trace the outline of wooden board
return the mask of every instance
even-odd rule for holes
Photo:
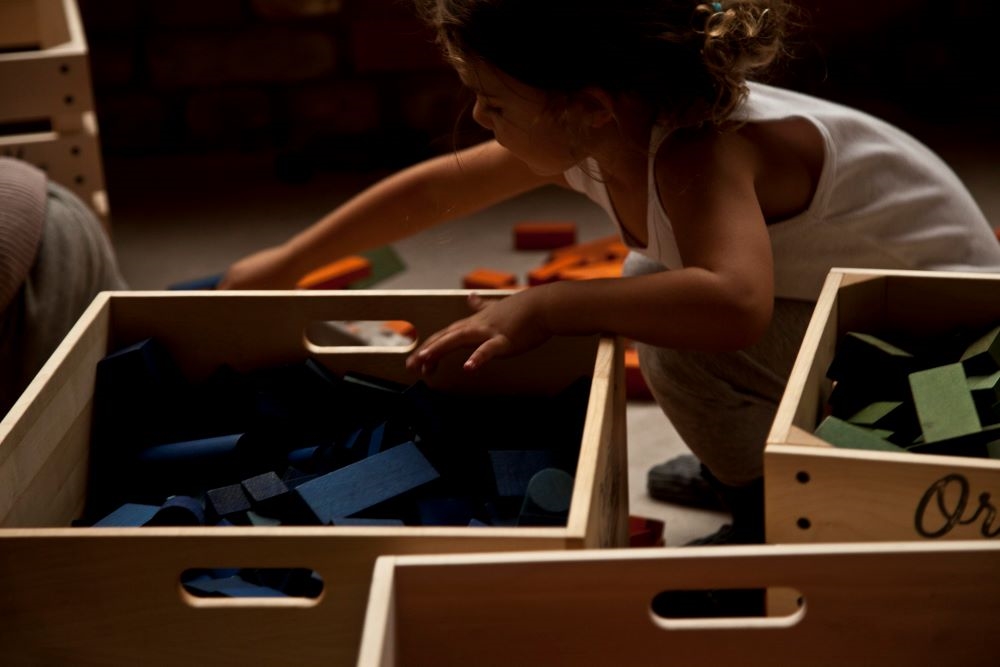
[[[965,542],[933,544],[915,543],[709,547],[657,550],[608,550],[593,552],[387,557],[378,559],[373,579],[358,667],[501,666],[541,667],[627,665],[631,667],[674,665],[716,667],[720,665],[804,667],[887,664],[911,667],[947,665],[995,665],[996,653],[987,641],[1000,611],[1000,580],[995,576],[1000,559],[1000,543]],[[745,618],[662,619],[649,611],[654,595],[667,589],[790,588],[803,597],[804,605],[786,614]]]

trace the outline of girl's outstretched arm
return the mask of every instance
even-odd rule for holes
[[[522,353],[555,335],[611,333],[656,346],[705,350],[733,350],[749,346],[763,334],[770,320],[774,298],[772,257],[768,232],[756,194],[755,182],[759,157],[751,146],[734,133],[721,140],[674,147],[670,160],[658,165],[658,185],[673,226],[685,267],[637,277],[561,282],[532,287],[498,301],[471,300],[473,314],[428,337],[406,362],[410,370],[430,373],[443,355],[459,349],[468,349],[465,368],[474,370],[494,358]]]
[[[291,289],[308,272],[339,258],[372,249],[414,234],[429,227],[479,210],[542,185],[561,182],[535,173],[493,140],[454,153],[433,158],[391,175],[369,187],[282,244],[259,251],[237,261],[228,269],[219,285],[219,289]]]

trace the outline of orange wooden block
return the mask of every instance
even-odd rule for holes
[[[342,289],[354,282],[371,275],[372,269],[371,263],[367,258],[359,256],[348,256],[319,268],[307,274],[298,281],[297,285],[298,289]]]
[[[383,322],[383,327],[388,330],[396,333],[407,338],[414,339],[416,336],[416,328],[411,322],[403,320],[392,320]]]
[[[622,261],[618,260],[609,260],[607,261],[588,263],[577,266],[570,267],[559,272],[559,279],[566,280],[584,280],[600,278],[614,278],[621,277],[622,265]]]
[[[523,222],[514,225],[514,244],[516,250],[527,250],[552,249],[571,245],[576,242],[576,223],[557,221],[552,222],[536,221],[538,222]]]
[[[630,400],[651,400],[653,397],[642,373],[639,364],[638,352],[634,347],[628,346],[625,350],[624,362],[625,368],[626,398]]]
[[[481,268],[473,271],[467,274],[463,277],[463,287],[466,289],[505,289],[517,285],[517,279],[514,274],[506,272]]]
[[[599,261],[619,257],[624,257],[627,253],[627,248],[618,235],[612,235],[587,242],[555,249],[550,253],[550,260],[554,260],[571,254],[579,256],[586,261]]]
[[[568,255],[549,262],[533,270],[528,273],[528,284],[532,286],[553,282],[561,279],[559,274],[564,270],[583,265],[584,260],[578,256],[574,255]]]

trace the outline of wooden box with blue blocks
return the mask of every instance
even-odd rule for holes
[[[1000,274],[834,269],[827,277],[770,433],[765,452],[766,541],[774,543],[904,540],[989,540],[1000,536]]]
[[[98,296],[0,425],[0,663],[6,665],[75,664],[349,665],[356,660],[373,566],[378,555],[597,549],[628,545],[625,397],[622,344],[615,338],[594,336],[556,338],[523,356],[498,361],[472,374],[462,369],[463,354],[449,355],[432,375],[418,378],[403,365],[414,344],[342,344],[322,331],[344,323],[411,323],[414,341],[468,314],[467,291],[358,291],[186,292],[105,292]],[[510,292],[493,291],[483,295],[500,299]]]

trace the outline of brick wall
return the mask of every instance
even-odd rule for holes
[[[462,111],[467,101],[454,73],[443,62],[427,30],[414,17],[409,0],[78,0],[89,42],[97,107],[105,155],[226,150],[275,152],[286,178],[302,177],[315,168],[392,167],[483,138],[483,134]],[[800,49],[779,82],[854,104],[904,124],[913,119],[963,123],[978,114],[991,119],[997,109],[997,89],[981,80],[979,62],[991,62],[989,39],[973,38],[978,25],[995,25],[1000,16],[992,3],[891,0],[875,5],[863,0],[801,0],[810,26],[799,35]]]
[[[233,150],[275,152],[287,178],[305,176],[312,168],[359,168],[393,166],[479,140],[484,136],[463,111],[469,101],[453,71],[444,63],[428,30],[414,17],[408,0],[78,0],[89,44],[98,116],[105,155]]]

